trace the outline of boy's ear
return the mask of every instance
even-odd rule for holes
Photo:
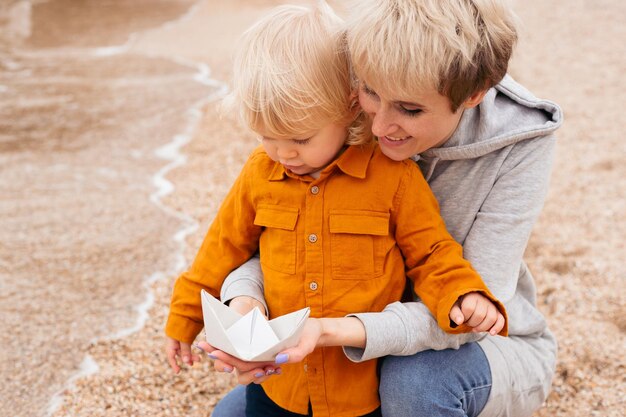
[[[471,95],[471,96],[467,98],[463,104],[464,109],[469,109],[475,107],[481,103],[488,90],[479,90]]]

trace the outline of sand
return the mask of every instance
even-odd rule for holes
[[[164,323],[173,279],[191,260],[216,209],[256,141],[231,118],[218,112],[217,99],[229,82],[231,48],[241,31],[277,0],[138,1],[76,2],[65,0],[32,3],[10,0],[0,5],[0,311],[2,318],[0,326],[0,416],[206,416],[234,383],[231,377],[213,372],[208,361],[176,376],[169,371],[162,352]],[[626,414],[624,295],[625,177],[622,105],[626,100],[622,76],[626,67],[621,40],[625,39],[626,3],[619,0],[571,1],[514,0],[513,4],[524,25],[511,68],[511,74],[538,96],[552,99],[562,106],[567,120],[560,133],[550,194],[525,256],[537,279],[539,305],[560,342],[560,354],[553,392],[536,416],[621,416]]]

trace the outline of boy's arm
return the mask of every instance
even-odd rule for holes
[[[412,280],[414,291],[430,310],[437,320],[440,327],[449,333],[459,333],[468,332],[473,329],[466,323],[456,326],[450,319],[450,312],[461,296],[471,293],[479,293],[492,302],[506,319],[506,313],[504,307],[491,293],[481,278],[468,261],[463,258],[463,249],[448,232],[439,211],[439,207],[435,198],[417,166],[407,162],[408,169],[399,187],[391,215],[396,241],[404,257],[407,275]],[[500,334],[507,335],[506,324]]]
[[[524,315],[534,313],[534,309],[523,308],[525,301],[515,294],[524,251],[533,226],[542,207],[547,192],[556,138],[552,135],[522,142],[516,145],[507,158],[502,175],[494,186],[464,243],[464,255],[481,275],[486,284],[505,305],[511,321],[511,334],[516,335],[542,331],[542,328],[524,330],[520,334],[515,323],[525,319]],[[362,361],[387,355],[407,356],[428,349],[437,350],[451,348],[456,349],[463,344],[481,339],[484,335],[471,333],[452,335],[442,331],[425,305],[418,302],[397,303],[389,304],[382,313],[363,313],[353,315],[360,319],[366,329],[367,341],[365,349],[343,348],[346,354],[352,361]]]
[[[203,327],[203,322],[200,293],[202,288],[217,297],[227,274],[250,258],[257,251],[261,227],[253,225],[255,213],[251,191],[255,188],[250,184],[257,175],[251,156],[223,202],[205,237],[191,268],[180,276],[175,284],[170,307],[170,312],[166,326],[166,334],[173,339],[188,343],[192,342]]]

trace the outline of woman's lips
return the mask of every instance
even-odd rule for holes
[[[404,144],[412,138],[413,137],[409,136],[401,138],[386,136],[381,136],[383,137],[379,137],[379,141],[382,141],[385,145],[390,146],[400,146]]]

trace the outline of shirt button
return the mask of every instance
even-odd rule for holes
[[[313,281],[309,284],[309,287],[312,291],[316,291],[318,288],[318,284],[314,281]]]
[[[310,190],[312,194],[317,195],[319,192],[319,187],[317,186],[312,186]]]
[[[310,234],[308,237],[309,242],[312,243],[316,243],[318,239],[317,235],[315,234]]]

